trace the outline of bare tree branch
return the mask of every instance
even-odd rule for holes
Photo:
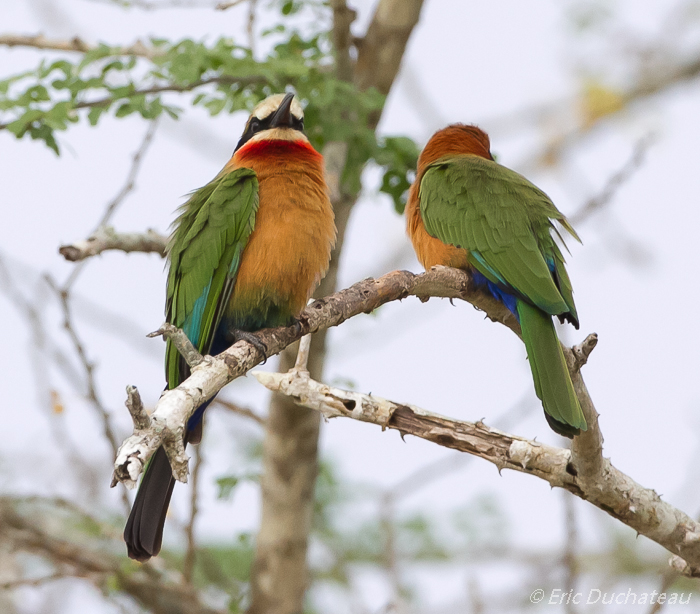
[[[314,485],[318,469],[317,453],[320,424],[319,415],[304,408],[296,407],[288,398],[274,394],[270,404],[263,448],[262,503],[262,519],[257,539],[251,586],[251,604],[246,614],[294,614],[301,611],[308,582],[307,548],[314,503]],[[380,77],[387,94],[396,77],[407,40],[418,19],[418,11],[405,20],[405,7],[422,6],[422,0],[392,1],[380,0],[369,28],[362,69],[359,61],[352,67],[350,51],[350,27],[353,16],[342,0],[333,0],[333,38],[336,60],[335,77],[364,90],[377,85],[373,77]],[[348,219],[359,194],[348,188],[354,178],[358,184],[362,169],[358,166],[346,169],[348,142],[332,142],[325,145],[323,152],[337,230],[337,239],[328,272],[316,291],[315,296],[327,296],[336,291],[338,270]],[[326,348],[326,330],[321,330],[313,339],[308,360],[308,369],[312,376],[322,380]],[[294,357],[290,348],[280,356],[280,368],[285,370],[294,366]],[[368,127],[375,128],[381,116],[381,110],[368,119]],[[398,26],[402,31],[396,37],[391,30],[392,26]],[[347,172],[351,181],[339,181]]]
[[[697,79],[700,75],[700,59],[695,58],[690,61],[668,66],[661,70],[642,71],[635,85],[617,94],[618,104],[607,112],[593,117],[582,116],[575,118],[573,128],[570,121],[566,121],[567,128],[552,138],[541,151],[528,156],[529,162],[524,169],[542,166],[548,166],[560,159],[564,152],[587,135],[601,126],[608,120],[616,118],[629,111],[634,104],[666,91],[675,86]],[[529,110],[520,116],[541,124],[556,123],[555,117],[568,116],[573,113],[582,115],[577,109],[580,105],[579,97],[559,103]],[[501,123],[520,123],[520,120],[513,122],[512,118]]]
[[[650,133],[638,141],[635,146],[631,157],[624,165],[624,166],[610,177],[603,188],[597,195],[590,199],[578,210],[568,217],[570,222],[575,225],[583,222],[593,214],[603,208],[613,199],[617,192],[634,174],[642,165],[649,149],[655,141],[655,135]]]
[[[0,36],[0,46],[15,47],[30,47],[45,50],[52,50],[85,53],[99,48],[98,46],[89,44],[77,36],[71,39],[50,39],[41,34],[37,35],[17,35],[8,34]],[[119,46],[111,48],[112,55],[144,57],[148,59],[153,59],[164,54],[160,50],[146,46],[140,40],[131,45],[123,47]]]
[[[245,2],[249,2],[251,0],[233,0],[229,2],[224,2],[217,4],[215,8],[218,10],[223,11],[228,9],[239,5]]]
[[[114,250],[130,253],[134,252],[153,253],[164,256],[168,238],[149,228],[145,233],[119,233],[109,226],[102,226],[86,239],[70,244],[60,246],[58,251],[68,261],[77,262],[100,254],[105,251]]]
[[[203,357],[194,346],[184,331],[166,322],[157,330],[148,334],[147,337],[152,338],[162,336],[173,343],[190,368],[196,367],[204,361]]]
[[[214,401],[214,403],[234,413],[251,419],[264,427],[266,423],[266,419],[250,409],[217,397]]]
[[[358,53],[354,81],[360,89],[365,90],[374,87],[382,94],[388,94],[398,73],[408,40],[418,22],[423,4],[423,0],[380,0],[364,38],[356,42]]]
[[[311,335],[306,335],[300,339],[297,356],[294,368],[298,370],[308,371],[308,363],[311,344],[312,339]]]
[[[657,589],[657,593],[661,594],[667,592],[679,578],[681,574],[677,570],[673,568],[666,570],[662,577],[659,588]],[[657,600],[651,607],[649,610],[649,614],[656,614],[662,610],[665,604],[661,603]]]
[[[402,583],[399,566],[399,558],[395,527],[395,501],[390,493],[384,493],[380,505],[380,525],[383,535],[383,563],[388,575],[392,593],[391,601],[386,610],[400,614],[406,614],[408,605],[404,599],[405,589]]]
[[[71,341],[84,371],[84,381],[85,389],[83,393],[101,420],[103,429],[103,433],[112,450],[113,454],[117,453],[118,449],[117,439],[111,424],[111,416],[99,396],[95,375],[95,363],[89,359],[86,349],[76,330],[71,309],[69,289],[59,288],[49,274],[45,278],[49,285],[55,292],[61,307],[63,318],[63,326]],[[126,494],[122,490],[122,502],[126,511],[130,510],[130,503]]]
[[[169,9],[176,8],[180,9],[201,8],[209,8],[215,6],[210,2],[199,2],[195,0],[166,0],[161,2],[144,0],[89,0],[96,3],[116,5],[121,7],[136,8],[148,11],[153,11],[163,9]]]
[[[87,241],[82,241],[72,246],[63,246],[58,250],[68,261],[72,258],[81,262],[74,268],[63,285],[61,291],[67,295],[82,271],[84,264],[83,260],[91,251],[109,249],[110,241],[114,242],[118,237],[105,226],[116,211],[135,188],[135,183],[145,155],[153,140],[158,124],[157,120],[151,121],[139,147],[133,156],[129,171],[124,185],[117,194],[108,204],[100,220],[92,233],[92,237],[97,237],[93,243],[89,237]],[[134,237],[122,237],[122,243],[125,248],[129,246],[128,240],[134,241]],[[140,246],[144,242],[137,240]]]
[[[56,573],[34,578],[21,578],[5,582],[0,582],[0,591],[9,590],[20,587],[27,586],[37,587],[38,586],[68,577],[72,577],[72,574],[66,573]]]
[[[190,497],[190,515],[188,523],[185,529],[187,541],[187,547],[183,563],[183,576],[188,583],[192,584],[194,576],[194,569],[196,558],[196,544],[194,528],[198,512],[199,478],[203,460],[201,446],[197,445],[193,447],[194,462],[193,460],[192,483]]]
[[[352,82],[353,70],[353,62],[350,54],[350,50],[352,43],[352,38],[350,28],[357,15],[356,11],[348,7],[345,0],[331,0],[331,7],[333,11],[333,23],[332,34],[336,65],[336,74],[338,78],[344,81]]]
[[[564,501],[566,536],[565,547],[561,561],[564,571],[563,585],[568,590],[575,590],[578,577],[578,564],[577,555],[578,535],[576,517],[576,511],[573,498],[567,493],[562,493]],[[570,603],[568,599],[565,608],[566,614],[576,614],[576,608],[574,603]]]
[[[158,119],[154,119],[149,122],[147,130],[142,140],[141,144],[133,156],[131,165],[124,185],[117,195],[108,205],[102,217],[96,226],[96,231],[107,224],[118,208],[135,188],[136,179],[141,168],[142,162],[152,142],[158,127]]]
[[[258,0],[248,0],[249,4],[248,11],[248,15],[246,25],[246,32],[248,39],[248,46],[253,57],[255,56],[255,51],[256,47],[255,40],[255,32],[256,12]]]
[[[159,566],[163,571],[158,571],[154,565],[145,564],[137,570],[125,563],[125,558],[116,556],[102,543],[95,545],[87,538],[84,543],[75,543],[55,536],[39,518],[19,512],[16,508],[18,501],[4,496],[0,501],[0,541],[10,544],[13,549],[33,553],[45,558],[66,575],[90,580],[100,588],[112,590],[116,588],[132,596],[144,607],[159,614],[224,614],[223,610],[215,609],[205,605],[191,585],[181,582],[180,574],[174,569],[163,569],[164,561],[160,561]],[[51,576],[40,579],[47,582]]]
[[[263,330],[253,334],[267,347],[269,354],[276,354],[306,334],[320,331],[339,324],[360,313],[368,313],[385,303],[412,295],[424,300],[432,296],[464,299],[486,312],[489,318],[503,323],[519,335],[520,329],[515,317],[497,300],[475,288],[464,271],[438,266],[425,273],[418,275],[405,271],[395,271],[376,280],[368,279],[326,298],[315,301],[301,313],[299,325]],[[192,375],[176,388],[165,392],[161,397],[152,415],[150,428],[142,429],[136,426],[134,433],[122,444],[115,463],[115,477],[132,488],[144,465],[159,446],[163,445],[169,457],[174,476],[181,481],[186,481],[187,461],[182,442],[186,422],[198,406],[213,396],[226,384],[244,374],[264,359],[259,349],[245,341],[240,341],[216,357],[205,356],[202,363],[192,369]]]
[[[633,85],[618,93],[619,105],[608,113],[599,117],[595,121],[581,122],[575,129],[555,141],[549,150],[541,155],[541,158],[556,159],[565,145],[569,145],[598,126],[606,119],[617,116],[627,111],[632,104],[665,91],[672,87],[700,77],[700,60],[697,56],[687,61],[681,61],[673,65],[667,65],[661,70],[657,65],[653,71],[641,71]],[[554,121],[554,118],[571,114],[572,109],[576,108],[579,103],[578,96],[547,104],[537,105],[523,109],[514,114],[510,114],[485,120],[484,124],[490,126],[490,132],[507,132],[528,123],[546,125]]]
[[[379,397],[333,388],[312,380],[305,372],[292,371],[286,374],[254,372],[255,377],[268,388],[290,395],[298,403],[321,412],[327,419],[343,416],[398,430],[404,435],[409,434],[480,457],[496,465],[499,470],[510,469],[535,476],[548,482],[554,487],[564,488],[578,497],[591,503],[683,559],[687,563],[686,574],[695,575],[700,574],[700,524],[678,509],[665,502],[652,490],[644,488],[604,459],[602,477],[596,481],[585,479],[577,472],[572,452],[505,433],[488,427],[482,422],[473,423],[456,420],[410,405],[396,403]]]

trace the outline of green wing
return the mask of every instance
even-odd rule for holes
[[[564,217],[545,194],[521,175],[490,160],[473,155],[460,155],[442,159],[432,164],[425,173],[420,183],[420,210],[428,233],[444,242],[464,248],[468,251],[469,262],[490,281],[552,315],[569,313],[577,320],[570,280],[564,268],[564,258],[549,232],[553,229],[552,220],[556,220],[578,240],[577,236]]]
[[[259,202],[257,178],[253,170],[242,168],[219,176],[211,182],[193,193],[187,202],[181,207],[182,212],[174,223],[174,230],[167,249],[170,265],[167,285],[166,320],[184,331],[201,354],[209,353],[215,333],[234,286],[242,252],[254,227]],[[166,375],[169,388],[177,387],[187,372],[186,365],[173,344],[169,340],[166,349]]]

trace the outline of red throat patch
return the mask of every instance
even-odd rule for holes
[[[247,143],[236,152],[234,156],[234,160],[239,163],[249,157],[260,158],[275,157],[279,155],[285,157],[289,156],[300,158],[312,159],[316,161],[322,161],[322,156],[307,141],[301,140],[296,141],[278,140],[260,140]]]

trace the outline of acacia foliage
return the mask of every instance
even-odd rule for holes
[[[147,45],[117,46],[101,43],[79,52],[50,52],[35,68],[0,80],[0,129],[6,129],[17,137],[39,140],[59,155],[61,151],[59,133],[82,121],[97,127],[106,116],[121,118],[137,115],[152,121],[165,114],[176,120],[190,107],[203,107],[211,116],[250,110],[266,95],[292,89],[304,103],[307,135],[314,147],[321,151],[326,143],[339,140],[348,144],[348,157],[342,180],[348,193],[358,193],[360,169],[370,161],[375,161],[382,171],[381,190],[391,197],[398,212],[402,211],[419,150],[412,140],[404,136],[378,137],[371,119],[383,108],[384,98],[375,88],[360,92],[352,83],[338,79],[333,68],[333,49],[329,37],[332,13],[326,5],[312,1],[277,3],[279,22],[261,35],[269,50],[261,57],[256,57],[249,47],[232,38],[220,38],[212,42],[189,39],[175,41],[152,37]],[[291,19],[290,15],[300,16],[304,11],[313,11],[314,20]]]

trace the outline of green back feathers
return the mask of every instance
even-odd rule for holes
[[[169,242],[167,251],[170,265],[167,285],[166,320],[185,331],[191,341],[201,353],[208,353],[216,330],[234,285],[242,252],[254,227],[259,202],[257,177],[252,169],[242,168],[220,175],[211,182],[193,193],[189,199],[181,208],[181,213],[174,223],[175,229]],[[181,383],[182,361],[176,348],[169,341],[166,350],[166,376],[170,389]]]
[[[421,215],[428,233],[441,241],[466,249],[469,263],[489,281],[517,298],[516,305],[537,395],[542,401],[549,424],[559,434],[570,437],[588,428],[568,373],[562,349],[552,322],[552,314],[565,317],[578,327],[571,283],[565,268],[563,256],[551,234],[554,219],[578,241],[576,233],[545,193],[519,174],[485,158],[467,154],[444,157],[429,165],[421,180],[419,196]]]
[[[490,160],[474,155],[457,155],[443,158],[430,165],[420,183],[420,210],[428,233],[449,244],[460,246],[468,251],[470,264],[492,282],[510,287],[516,295],[552,315],[571,312],[575,319],[575,309],[570,281],[564,267],[564,259],[550,232],[553,227],[551,220],[556,220],[578,240],[577,235],[546,194],[521,175]],[[561,287],[557,287],[550,265],[554,267],[554,274]]]

